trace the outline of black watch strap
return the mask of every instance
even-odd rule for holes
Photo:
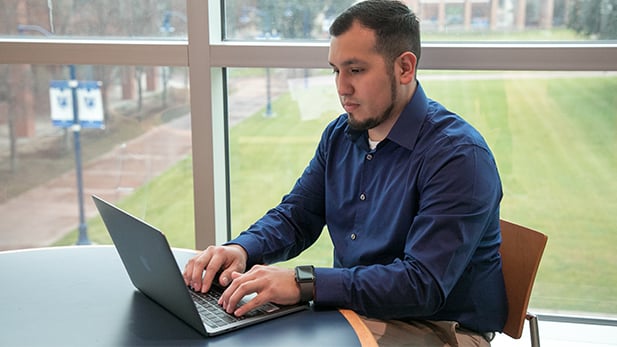
[[[295,269],[295,279],[298,284],[300,288],[301,294],[300,302],[307,302],[312,300],[314,295],[314,281],[315,283],[314,267],[311,265],[304,265],[302,266],[297,266]]]

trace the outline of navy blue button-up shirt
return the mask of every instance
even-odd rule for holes
[[[292,258],[315,242],[326,225],[334,245],[334,268],[316,268],[314,304],[349,308],[366,316],[384,319],[421,319],[458,321],[463,327],[480,332],[501,331],[508,315],[499,250],[501,240],[499,224],[499,206],[502,196],[501,183],[494,159],[482,136],[468,123],[425,95],[419,83],[417,90],[385,140],[374,150],[369,149],[367,131],[353,131],[347,124],[347,114],[343,114],[329,124],[323,133],[315,155],[289,194],[284,197],[282,202],[231,242],[243,246],[249,255],[249,267],[258,263],[271,263]]]

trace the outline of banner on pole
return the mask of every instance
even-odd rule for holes
[[[81,127],[88,128],[104,128],[104,119],[101,88],[100,90],[101,82],[97,81],[79,81],[76,88],[76,92],[78,112],[77,118]],[[73,96],[69,81],[50,81],[50,92],[51,119],[54,126],[66,128],[74,126],[75,121],[75,116],[73,108]]]
[[[72,92],[68,81],[50,81],[50,102],[52,125],[60,127],[70,127],[73,123],[74,120]]]

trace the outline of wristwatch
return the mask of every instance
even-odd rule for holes
[[[300,302],[307,302],[313,299],[314,291],[314,281],[315,283],[314,267],[311,265],[304,265],[295,267],[295,279],[300,287],[301,295]]]

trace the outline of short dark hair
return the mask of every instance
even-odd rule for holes
[[[408,6],[401,2],[396,0],[366,0],[355,4],[347,9],[336,18],[331,25],[329,31],[330,35],[334,37],[339,36],[349,30],[355,21],[365,27],[374,31],[376,38],[376,51],[381,54],[386,58],[388,63],[393,62],[398,56],[404,52],[409,51],[413,53],[419,62],[421,50],[419,21],[415,14],[410,10]]]

